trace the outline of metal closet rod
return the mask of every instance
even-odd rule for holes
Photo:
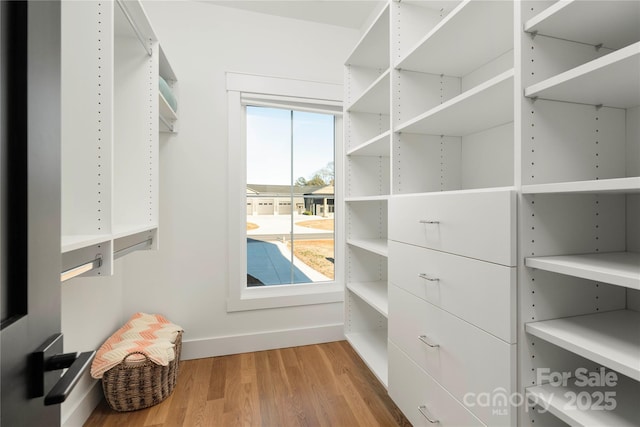
[[[100,268],[102,265],[102,257],[98,257],[98,258],[67,270],[63,271],[60,276],[60,281],[63,282],[71,279],[94,269]]]
[[[63,282],[69,280],[94,269],[101,268],[103,260],[101,256],[100,257],[64,271],[60,274],[60,281]],[[152,245],[154,239],[150,238],[149,239],[114,252],[113,258],[114,260],[126,255],[134,251],[148,247]]]
[[[114,252],[114,257],[113,255],[114,260],[124,256],[132,252],[151,246],[153,242],[153,238],[150,238],[146,240],[136,244],[132,245]]]
[[[138,28],[135,22],[131,17],[127,9],[122,0],[117,0],[116,2],[119,6],[132,28],[138,39],[141,43],[144,48],[147,52],[149,56],[152,56],[152,50],[147,44],[142,34]]]

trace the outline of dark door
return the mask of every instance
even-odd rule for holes
[[[1,1],[0,11],[1,27],[0,60],[1,86],[0,125],[1,145],[0,160],[2,209],[1,215],[0,275],[2,280],[0,345],[1,381],[0,424],[4,427],[35,426],[60,426],[60,405],[44,405],[44,397],[34,397],[31,353],[61,330],[60,309],[61,305],[60,278],[60,31],[60,1]],[[45,393],[61,377],[58,369],[43,387]],[[62,352],[60,339],[55,345],[57,352]]]

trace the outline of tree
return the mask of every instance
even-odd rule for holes
[[[319,186],[334,185],[335,178],[334,162],[330,161],[326,166],[319,170],[314,173],[308,180],[303,177],[298,178],[295,183],[296,186]]]

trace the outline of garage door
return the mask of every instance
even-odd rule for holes
[[[257,210],[258,215],[273,215],[274,211],[273,206],[273,200],[271,199],[267,199],[263,200],[259,200]]]

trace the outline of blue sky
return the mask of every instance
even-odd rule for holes
[[[247,106],[247,183],[256,184],[287,185],[291,184],[291,110]],[[323,168],[330,162],[334,161],[334,119],[333,115],[305,112],[293,111],[293,138],[294,150],[293,181],[302,176],[306,179],[312,178],[313,173]]]

